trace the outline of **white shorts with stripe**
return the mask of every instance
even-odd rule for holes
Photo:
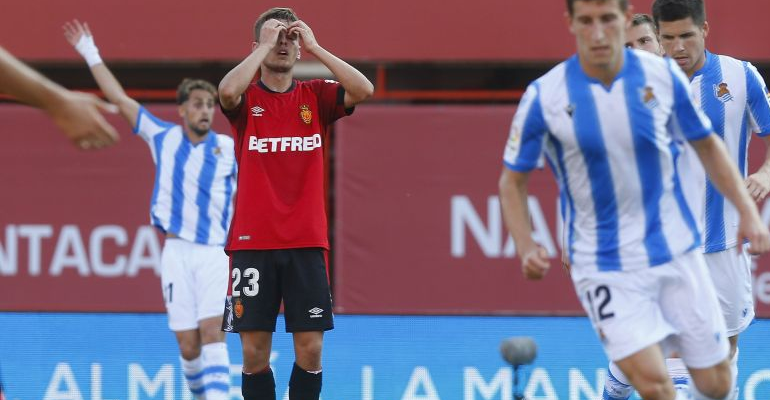
[[[169,328],[173,331],[180,331],[197,329],[199,325],[198,321],[211,317],[222,316],[227,289],[229,268],[229,259],[221,246],[203,245],[176,238],[167,238],[161,255],[161,281],[164,300],[167,311]]]
[[[755,314],[752,290],[751,259],[745,250],[739,252],[735,247],[721,252],[704,254],[705,260],[712,278],[725,320],[728,337],[737,335],[746,329],[754,318]]]
[[[691,251],[667,263],[651,268],[631,271],[591,272],[572,276],[577,293],[610,360],[615,361],[621,360],[641,350],[657,343],[662,345],[665,355],[670,351],[678,351],[687,366],[695,368],[705,368],[713,366],[727,358],[729,349],[725,324],[714,287],[702,254],[698,251]]]

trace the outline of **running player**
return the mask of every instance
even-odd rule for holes
[[[710,119],[715,131],[724,141],[733,162],[745,179],[747,189],[757,202],[763,200],[770,189],[770,151],[763,164],[755,173],[747,175],[748,143],[754,133],[770,146],[770,109],[768,90],[753,64],[723,55],[712,54],[705,49],[705,40],[709,33],[704,2],[700,0],[657,0],[653,5],[653,15],[661,34],[662,44],[667,54],[675,60],[689,78],[695,100]],[[748,255],[734,248],[740,244],[735,234],[739,218],[737,210],[716,191],[714,186],[701,170],[689,175],[700,185],[700,202],[705,205],[701,216],[705,231],[704,249],[706,262],[715,284],[726,322],[730,345],[731,367],[737,385],[738,335],[749,326],[755,315],[752,291],[751,263]]]
[[[642,50],[658,55],[663,55],[663,49],[660,43],[659,36],[653,18],[647,14],[635,14],[631,22],[631,26],[626,31],[626,47]]]
[[[673,61],[633,50],[624,50],[625,30],[632,16],[626,0],[567,0],[570,31],[576,36],[577,54],[530,85],[515,115],[504,157],[505,164],[500,181],[501,200],[506,224],[514,238],[526,277],[539,280],[550,266],[545,250],[533,242],[526,203],[528,174],[537,164],[539,157],[545,154],[560,183],[567,206],[565,226],[572,280],[609,358],[615,361],[644,399],[683,399],[685,394],[675,392],[662,356],[671,349],[679,350],[693,377],[692,393],[695,399],[726,399],[732,388],[728,358],[729,348],[716,294],[698,246],[701,238],[694,215],[685,201],[675,164],[678,148],[672,138],[682,134],[690,141],[718,188],[736,205],[741,217],[736,237],[749,239],[753,253],[770,251],[770,235],[719,138],[711,132],[711,123],[691,100],[686,78]]]
[[[229,358],[221,326],[223,313],[222,309],[227,287],[228,260],[223,248],[232,212],[232,198],[236,185],[236,166],[232,139],[211,130],[217,97],[216,88],[207,81],[186,79],[178,87],[177,98],[182,125],[160,120],[126,94],[122,87],[101,59],[88,25],[75,20],[64,25],[65,37],[85,59],[98,85],[108,99],[119,107],[121,114],[139,136],[147,142],[156,165],[155,183],[151,203],[151,221],[166,237],[161,260],[161,282],[170,328],[175,334],[180,350],[182,368],[189,387],[196,399],[229,399]]]
[[[33,70],[0,47],[0,93],[8,94],[21,102],[41,109],[47,113],[73,144],[83,149],[104,147],[115,143],[118,139],[117,131],[102,117],[101,112],[117,113],[117,109],[113,106],[102,101],[95,96],[88,94],[69,91]]]
[[[239,187],[234,218],[226,247],[231,257],[231,277],[224,330],[240,333],[243,352],[242,394],[245,400],[275,400],[275,381],[269,363],[272,339],[281,300],[284,301],[286,330],[293,333],[295,361],[289,381],[289,400],[318,400],[321,390],[322,377],[321,355],[324,331],[333,329],[332,306],[327,274],[326,255],[328,244],[324,189],[324,144],[327,138],[327,125],[351,113],[354,105],[373,95],[373,85],[363,74],[319,45],[310,27],[289,8],[272,8],[258,17],[254,29],[255,40],[250,55],[226,75],[219,85],[221,106],[232,125],[239,168]],[[298,81],[293,78],[293,66],[300,56],[300,40],[303,48],[326,66],[339,81],[327,80]]]

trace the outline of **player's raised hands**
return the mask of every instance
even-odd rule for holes
[[[119,139],[116,130],[104,118],[102,113],[118,113],[117,107],[103,101],[94,95],[64,90],[46,111],[50,114],[53,120],[73,144],[82,149],[97,149],[114,144]]]
[[[63,25],[64,35],[68,42],[73,46],[77,47],[77,46],[81,39],[89,40],[93,41],[93,36],[87,23],[81,23],[79,20],[75,19],[73,21],[67,22]]]
[[[278,41],[280,37],[281,32],[288,32],[288,28],[284,22],[274,19],[270,19],[263,24],[260,33],[259,40],[259,44],[268,46],[271,48],[276,46]]]
[[[288,30],[289,38],[296,34],[301,41],[304,48],[311,53],[319,46],[313,32],[307,24],[301,20],[297,20],[290,25]]]

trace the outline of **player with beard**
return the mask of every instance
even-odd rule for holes
[[[275,400],[275,379],[268,361],[280,303],[284,301],[286,330],[293,334],[295,361],[289,381],[289,400],[318,400],[321,392],[321,356],[324,332],[333,328],[332,306],[327,274],[326,253],[328,247],[324,176],[324,143],[327,138],[327,126],[336,120],[352,113],[355,105],[373,95],[373,85],[363,74],[319,45],[310,27],[289,8],[273,8],[262,14],[255,23],[252,52],[223,78],[219,86],[220,104],[232,126],[239,169],[239,186],[234,217],[226,248],[231,258],[231,275],[225,331],[239,332],[243,351],[242,393],[245,400]],[[327,67],[339,81],[327,80],[298,81],[293,78],[293,68],[300,55],[300,40],[304,49]]]
[[[227,288],[228,259],[223,249],[233,208],[232,200],[236,185],[236,168],[232,138],[211,130],[217,98],[216,88],[210,83],[202,80],[185,79],[179,86],[177,92],[178,113],[182,120],[181,126],[160,120],[128,95],[101,59],[88,25],[75,20],[64,25],[65,37],[85,59],[98,85],[108,100],[119,107],[119,111],[136,133],[149,145],[156,168],[155,183],[151,201],[151,221],[166,237],[161,260],[161,283],[171,331],[175,332],[181,354],[182,368],[189,387],[196,399],[229,399],[229,358],[221,326],[223,313],[222,308]]]

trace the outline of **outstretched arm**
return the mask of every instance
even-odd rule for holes
[[[340,83],[345,90],[344,104],[347,109],[365,100],[373,95],[374,91],[374,86],[362,73],[349,64],[334,55],[319,45],[311,29],[305,22],[299,20],[292,23],[289,28],[289,35],[298,34],[302,41],[304,47],[309,53],[313,55],[329,69]]]
[[[21,102],[42,109],[49,114],[58,127],[63,130],[70,141],[81,148],[99,148],[110,145],[118,140],[117,131],[101,116],[103,112],[116,113],[114,106],[108,104],[92,95],[70,91],[51,81],[27,66],[0,47],[0,92],[11,95]]]
[[[121,85],[114,76],[101,59],[92,34],[87,23],[82,24],[76,19],[71,22],[65,23],[63,27],[64,31],[64,35],[67,40],[83,57],[89,65],[91,72],[99,87],[110,102],[118,106],[120,113],[129,123],[134,129],[136,124],[139,107],[138,102],[128,96]]]
[[[711,180],[722,194],[733,203],[740,215],[740,221],[738,233],[739,248],[744,239],[748,239],[750,243],[749,253],[760,254],[770,250],[770,234],[761,219],[756,206],[744,185],[743,180],[734,163],[730,160],[724,144],[716,135],[712,134],[702,139],[690,142],[696,151],[703,165]]]
[[[218,90],[221,106],[226,110],[232,110],[240,104],[242,95],[246,90],[256,74],[265,58],[275,46],[281,33],[288,30],[285,24],[275,19],[270,19],[264,23],[261,29],[259,40],[255,45],[250,54],[240,63],[229,72],[225,76],[219,84]]]
[[[515,172],[504,166],[499,180],[500,200],[505,224],[512,236],[521,262],[524,275],[529,279],[542,279],[550,267],[547,251],[536,243],[532,238],[532,232],[527,202],[527,185],[529,174],[522,172]]]

